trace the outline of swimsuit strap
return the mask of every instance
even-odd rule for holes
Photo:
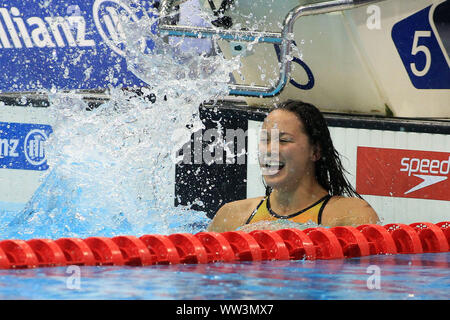
[[[270,214],[275,217],[279,219],[289,219],[297,216],[305,212],[314,207],[323,201],[324,202],[321,207],[319,213],[318,221],[320,225],[320,222],[319,217],[321,220],[321,213],[323,210],[325,205],[329,200],[332,197],[328,194],[326,195],[309,206],[295,213],[285,216],[283,216],[279,215],[272,210],[270,206],[270,200],[268,196],[267,199],[267,208]]]
[[[318,225],[321,225],[322,219],[322,214],[326,205],[328,202],[332,197],[331,195],[327,195],[327,197],[323,203],[319,211],[318,216]]]
[[[250,222],[256,214],[258,210],[260,207],[268,197],[268,195],[264,197],[259,203],[247,220],[245,224],[249,224]]]
[[[262,205],[266,202],[267,213],[274,217],[278,219],[290,219],[295,217],[301,214],[306,212],[321,203],[322,203],[319,209],[317,216],[317,222],[319,225],[321,224],[322,216],[325,207],[328,202],[332,197],[332,196],[328,194],[306,208],[299,211],[293,214],[286,216],[281,216],[274,212],[270,206],[270,202],[269,195],[264,197],[253,211],[247,220],[245,224],[249,224],[253,219],[260,209]]]

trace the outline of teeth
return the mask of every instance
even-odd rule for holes
[[[261,167],[261,171],[263,175],[272,175],[276,174],[281,170],[284,165],[269,165],[267,164]]]
[[[285,164],[283,163],[265,163],[265,166],[282,166]]]
[[[281,161],[280,162],[278,157],[265,156],[261,155],[259,156],[260,166],[262,168],[266,168],[264,169],[273,171],[275,170],[278,171],[285,166],[285,163]]]

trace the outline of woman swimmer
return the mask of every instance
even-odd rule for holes
[[[268,139],[260,139],[260,166],[267,189],[266,196],[236,201],[226,204],[219,209],[208,228],[209,231],[223,232],[237,230],[249,231],[259,229],[274,229],[286,228],[286,225],[273,222],[288,220],[295,223],[306,223],[310,221],[327,227],[369,224],[373,224],[379,221],[377,214],[367,202],[363,200],[346,179],[338,153],[334,148],[326,122],[320,111],[310,104],[294,101],[289,101],[272,110],[264,121],[262,128]],[[276,152],[278,160],[272,160]]]

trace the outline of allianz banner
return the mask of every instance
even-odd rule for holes
[[[88,89],[102,89],[111,86],[125,86],[142,85],[142,82],[127,70],[123,47],[125,34],[121,20],[124,16],[136,22],[146,15],[150,15],[152,1],[132,0],[0,0],[0,92],[26,92],[47,89],[65,90]]]
[[[53,131],[50,125],[38,124],[14,123],[0,122],[0,169],[11,169],[32,170],[43,171],[48,169],[45,153],[45,144],[49,136]]]

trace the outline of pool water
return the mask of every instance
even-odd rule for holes
[[[355,299],[398,300],[416,299],[421,300],[446,300],[450,298],[450,252],[442,253],[384,255],[345,259],[308,261],[310,260],[198,264],[162,265],[143,267],[66,267],[12,270],[0,270],[0,299],[115,299],[212,300],[244,299],[279,300],[307,299],[312,300],[351,300]]]

